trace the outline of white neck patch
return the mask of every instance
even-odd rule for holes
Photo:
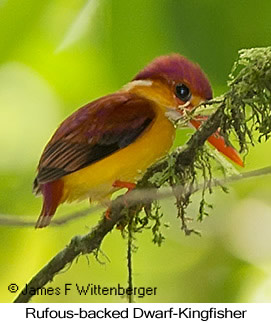
[[[139,86],[146,87],[150,86],[154,83],[150,80],[135,80],[133,81],[128,83],[122,87],[122,90],[127,91],[129,91],[136,87],[141,87]]]
[[[182,116],[176,109],[172,108],[167,108],[166,112],[165,113],[165,114],[168,119],[173,121],[177,121],[182,118]]]

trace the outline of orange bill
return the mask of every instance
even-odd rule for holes
[[[243,161],[242,160],[239,154],[236,150],[236,149],[231,146],[229,146],[225,143],[225,139],[219,133],[219,131],[216,131],[213,135],[208,138],[208,142],[213,146],[220,152],[231,160],[238,165],[242,167],[244,167]],[[191,120],[190,122],[197,130],[200,126],[200,125],[209,117],[201,117],[203,121],[195,120]]]

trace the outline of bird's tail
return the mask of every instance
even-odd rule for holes
[[[61,202],[62,195],[63,191],[63,181],[61,180],[57,180],[52,182],[41,184],[39,188],[43,196],[43,205],[40,216],[39,217],[36,224],[35,228],[41,228],[45,227],[49,225],[53,216],[55,213],[57,208]]]

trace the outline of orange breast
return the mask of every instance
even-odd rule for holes
[[[86,198],[90,198],[93,200],[101,200],[113,192],[112,185],[116,180],[128,182],[134,182],[142,176],[146,169],[169,151],[173,143],[175,136],[175,128],[165,115],[165,108],[157,103],[156,110],[156,117],[150,126],[135,142],[105,158],[87,167],[63,177],[62,179],[64,184],[62,201],[60,202],[79,200]]]

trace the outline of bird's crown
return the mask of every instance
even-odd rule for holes
[[[186,58],[178,54],[170,54],[172,55],[161,56],[155,59],[142,70],[135,76],[134,80],[159,79],[162,81],[170,82],[174,84],[180,83],[184,83],[190,88],[192,92],[206,99],[212,99],[212,91],[211,86],[205,74],[201,69],[199,65],[192,62]]]

